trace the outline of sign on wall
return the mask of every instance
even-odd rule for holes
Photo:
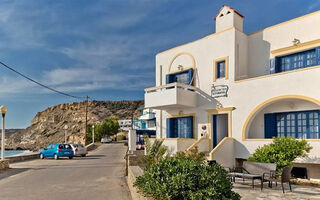
[[[227,85],[218,85],[216,86],[212,86],[211,92],[211,96],[215,98],[222,97],[227,97],[228,95],[228,89],[229,89]]]

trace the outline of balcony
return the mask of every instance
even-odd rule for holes
[[[196,107],[197,105],[197,89],[196,87],[180,83],[172,83],[166,85],[149,88],[145,89],[145,106],[146,108],[150,108],[162,110],[175,109],[180,109],[188,107]]]
[[[145,113],[138,118],[141,120],[150,120],[155,118],[155,113],[153,112],[149,112]]]

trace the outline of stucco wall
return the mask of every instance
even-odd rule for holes
[[[195,135],[196,139],[200,138],[200,128],[197,124],[210,123],[207,109],[214,109],[218,107],[236,107],[232,112],[232,136],[234,139],[234,157],[239,158],[247,158],[257,147],[268,143],[271,141],[253,141],[243,140],[243,132],[246,122],[253,132],[259,133],[258,138],[265,134],[264,133],[262,116],[269,108],[271,111],[308,109],[312,108],[320,110],[320,106],[306,102],[312,99],[319,101],[320,97],[318,90],[320,83],[320,68],[319,66],[261,77],[256,76],[266,75],[269,74],[269,59],[274,56],[271,51],[286,47],[293,47],[292,39],[297,38],[301,43],[320,39],[320,11],[313,14],[247,35],[242,33],[234,28],[227,29],[223,31],[184,45],[157,54],[156,59],[156,84],[160,85],[160,75],[162,75],[162,83],[164,83],[165,77],[168,72],[168,68],[171,61],[175,56],[181,53],[186,52],[194,57],[196,70],[195,77],[195,86],[199,88],[197,92],[197,107],[193,108],[181,107],[170,107],[163,109],[161,121],[160,119],[160,111],[157,111],[157,136],[160,137],[164,138],[166,134],[166,118],[170,115],[175,115],[193,113],[195,116],[195,124],[196,128]],[[213,61],[223,57],[228,57],[228,79],[219,79],[213,82]],[[213,83],[215,85],[228,85],[229,89],[227,97],[214,98],[210,97]],[[268,104],[263,104],[270,99],[280,97],[286,95],[290,95],[285,104],[275,104],[267,109]],[[310,141],[313,147],[310,155],[320,157],[320,141]],[[179,65],[179,62],[185,65],[189,65],[190,59],[188,56],[180,57],[180,61],[174,61],[174,66]],[[304,98],[306,101],[300,103],[294,99],[300,97]],[[250,118],[253,111],[259,106],[262,107]],[[252,79],[238,80],[247,77],[257,77]],[[290,108],[291,103],[288,102],[295,102],[294,108]],[[249,128],[244,131],[247,136]],[[163,134],[160,136],[160,128]]]

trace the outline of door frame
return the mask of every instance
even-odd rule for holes
[[[205,111],[208,113],[209,134],[210,144],[210,148],[212,151],[213,147],[213,126],[212,121],[213,123],[213,117],[214,115],[223,114],[227,114],[228,118],[228,137],[232,137],[232,111],[235,110],[235,107],[227,107],[225,108],[209,109]],[[217,143],[216,145],[218,145]]]

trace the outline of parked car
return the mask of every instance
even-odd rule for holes
[[[70,144],[50,144],[45,148],[40,151],[40,159],[46,158],[47,157],[51,157],[57,160],[58,159],[61,157],[69,157],[69,159],[72,159],[74,155],[72,148]]]
[[[101,139],[101,143],[111,143],[112,141],[112,139],[108,137],[104,137]]]
[[[73,150],[74,154],[74,156],[80,156],[85,157],[87,153],[86,147],[84,145],[80,144],[70,144]]]

